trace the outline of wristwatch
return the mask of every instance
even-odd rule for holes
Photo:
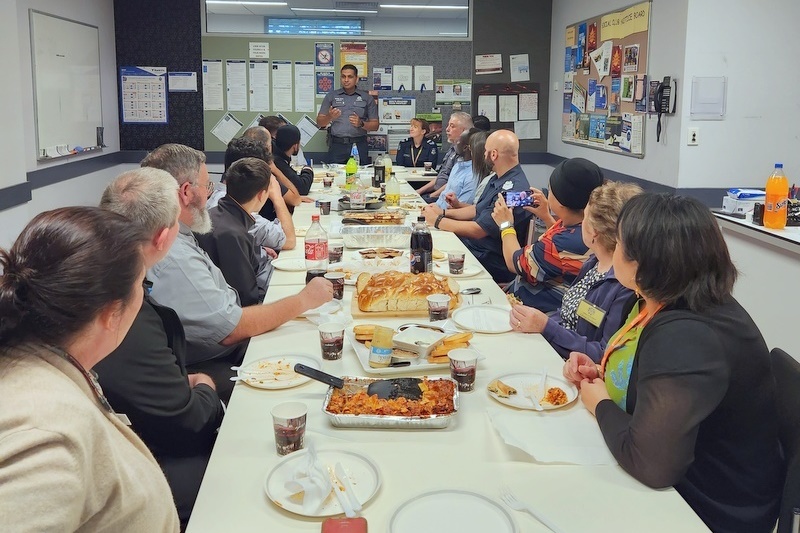
[[[502,231],[512,226],[512,222],[508,221],[503,221],[499,226],[500,231]]]

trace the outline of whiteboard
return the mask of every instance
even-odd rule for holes
[[[30,10],[31,38],[35,102],[35,115],[37,146],[37,158],[41,159],[73,154],[77,146],[86,149],[98,149],[103,140],[98,135],[98,128],[102,128],[101,82],[100,74],[99,31],[97,27]]]

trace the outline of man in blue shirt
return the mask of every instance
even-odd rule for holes
[[[506,266],[502,249],[501,230],[491,217],[495,201],[499,193],[529,190],[530,185],[519,163],[519,141],[516,135],[508,130],[497,130],[486,139],[485,154],[486,163],[496,174],[489,180],[478,202],[474,205],[453,209],[447,209],[439,213],[437,207],[432,205],[426,206],[423,212],[429,225],[455,233],[498,283],[511,282],[515,277]],[[518,206],[514,211],[514,227],[521,242],[525,241],[529,221],[532,215]]]
[[[329,143],[328,163],[346,163],[350,156],[352,144],[356,144],[359,152],[360,164],[365,165],[368,161],[367,132],[379,129],[378,109],[374,99],[368,92],[357,88],[358,76],[358,70],[354,65],[346,64],[341,68],[341,88],[329,92],[323,100],[317,118],[317,123],[320,128],[330,126],[328,139]]]

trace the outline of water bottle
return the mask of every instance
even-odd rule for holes
[[[417,221],[412,230],[410,246],[411,250],[410,255],[410,269],[411,273],[416,274],[433,271],[433,242],[431,233],[427,226],[424,216],[419,216]]]
[[[388,180],[386,184],[385,201],[387,207],[399,207],[400,199],[400,185],[395,175],[392,175]]]
[[[328,266],[328,238],[327,233],[320,224],[320,215],[314,214],[312,217],[312,224],[306,233],[304,246],[306,270],[307,270],[307,280],[319,275],[324,275]]]
[[[763,220],[764,227],[774,229],[782,229],[786,226],[789,188],[788,179],[784,173],[782,163],[776,163],[773,172],[768,179],[766,186],[765,205]]]
[[[345,166],[346,179],[345,182],[345,189],[350,190],[352,187],[353,182],[358,172],[359,166],[359,158],[357,146],[354,142],[351,151],[351,155]]]
[[[373,165],[374,171],[373,179],[372,184],[373,187],[380,188],[381,184],[385,182],[387,178],[385,171],[384,159],[383,154],[379,154],[376,158]]]
[[[350,194],[350,208],[354,210],[363,210],[366,206],[366,188],[357,173],[351,187]]]

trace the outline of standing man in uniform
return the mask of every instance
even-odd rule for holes
[[[323,100],[317,119],[317,123],[321,129],[331,125],[328,134],[329,151],[328,158],[329,163],[346,163],[350,156],[352,144],[357,144],[361,165],[367,164],[368,149],[366,136],[368,131],[375,131],[379,128],[378,109],[374,99],[367,92],[357,88],[358,72],[354,65],[346,64],[341,69],[341,88],[329,92]]]

